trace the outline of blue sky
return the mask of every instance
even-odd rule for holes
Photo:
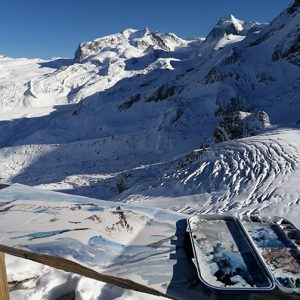
[[[15,57],[37,57],[46,58],[58,56],[71,58],[80,42],[91,40],[109,34],[119,32],[127,27],[141,29],[146,26],[153,31],[158,30],[164,32],[175,32],[179,37],[205,36],[220,17],[231,13],[241,20],[255,20],[266,23],[279,14],[292,0],[286,0],[161,0],[30,0],[1,0],[0,21],[0,53]]]

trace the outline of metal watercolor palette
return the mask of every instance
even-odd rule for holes
[[[239,221],[235,217],[223,216],[198,215],[188,218],[188,229],[194,254],[193,261],[197,269],[200,280],[207,286],[216,290],[224,291],[249,292],[269,291],[275,288],[273,280],[254,248],[249,241]]]
[[[287,293],[300,293],[300,232],[291,222],[283,218],[277,217],[244,216],[243,216],[240,216],[239,219],[247,235],[259,254],[261,259],[267,267],[275,282],[279,289]]]

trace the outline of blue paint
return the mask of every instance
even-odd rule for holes
[[[56,214],[59,212],[49,209],[38,209],[40,210],[36,210],[32,212],[39,214],[40,213],[49,214],[54,215],[52,214]]]
[[[90,229],[88,228],[78,228],[74,229],[68,229],[51,231],[41,232],[36,232],[25,235],[9,238],[12,239],[18,239],[26,237],[28,237],[30,241],[31,240],[37,239],[50,237],[53,236],[62,234],[68,232],[72,231],[85,230]]]
[[[97,206],[93,207],[90,207],[86,210],[92,212],[98,211],[101,212],[105,211],[104,210],[104,208],[102,207],[97,207],[99,206],[95,207]]]
[[[151,246],[151,242],[150,244],[131,244],[127,245],[116,242],[103,237],[104,236],[95,236],[89,239],[88,245],[89,247],[97,249],[102,249],[108,251],[123,253],[125,252],[128,255],[135,253],[145,252],[150,251]],[[155,248],[166,249],[170,250],[174,248],[172,244],[171,246],[169,241],[164,245],[162,244]]]
[[[264,224],[246,224],[246,228],[257,246],[261,248],[280,248],[291,247],[291,242],[286,239],[283,235],[276,231],[276,227],[268,226]]]

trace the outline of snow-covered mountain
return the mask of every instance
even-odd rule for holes
[[[235,35],[245,36],[251,33],[258,32],[262,30],[267,24],[266,23],[250,22],[241,21],[231,14],[231,15],[226,16],[222,17],[206,37],[206,41],[214,41],[230,34]]]
[[[250,212],[285,215],[299,226],[299,201],[300,189],[297,182],[300,177],[299,157],[300,149],[300,46],[300,1],[295,1],[269,24],[241,21],[231,15],[221,18],[206,38],[184,40],[171,33],[152,32],[146,28],[142,30],[127,29],[122,32],[80,44],[73,58],[48,60],[0,57],[0,179],[3,184],[17,182],[40,187],[115,201],[135,201],[146,206],[157,206],[184,212]]]

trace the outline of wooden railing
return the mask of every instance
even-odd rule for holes
[[[3,300],[9,300],[9,292],[7,278],[5,264],[5,254],[2,252],[0,252],[0,299]]]
[[[0,252],[0,299],[3,300],[9,300],[9,291],[7,277],[5,263],[5,254],[2,252]],[[0,189],[2,189],[7,187],[10,185],[0,184]]]

